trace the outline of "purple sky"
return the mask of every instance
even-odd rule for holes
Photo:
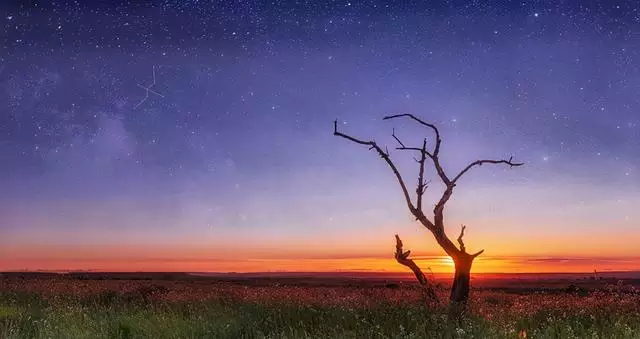
[[[24,249],[11,254],[19,259],[29,245],[38,244],[44,257],[57,247],[133,245],[142,247],[168,243],[184,249],[203,245],[222,251],[230,246],[246,256],[258,250],[301,257],[327,253],[370,253],[385,255],[392,251],[393,233],[405,234],[414,249],[440,255],[433,240],[412,222],[392,174],[374,153],[332,135],[332,121],[338,117],[342,132],[393,146],[392,127],[409,143],[419,143],[429,133],[404,121],[380,121],[386,114],[413,113],[439,126],[443,134],[443,165],[453,173],[474,159],[510,157],[527,163],[517,170],[485,166],[464,177],[448,209],[449,232],[458,232],[459,223],[469,224],[468,245],[498,255],[528,254],[581,255],[609,250],[615,256],[640,256],[637,245],[640,195],[640,39],[640,5],[634,1],[602,1],[578,5],[566,3],[507,2],[501,7],[461,1],[392,4],[376,1],[307,2],[303,3],[176,1],[136,5],[115,1],[111,5],[35,4],[6,1],[0,5],[1,42],[0,72],[0,244]],[[409,154],[392,155],[412,184],[416,169]],[[154,66],[156,82],[146,101],[144,87],[152,83]],[[433,184],[430,201],[441,194]]]

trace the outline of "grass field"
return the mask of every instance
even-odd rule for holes
[[[619,284],[588,290],[578,289],[512,293],[482,289],[474,291],[468,316],[459,320],[450,319],[445,305],[424,306],[421,290],[412,284],[381,284],[330,286],[312,285],[304,286],[288,285],[276,280],[268,284],[254,285],[216,281],[212,279],[176,280],[81,279],[66,277],[34,277],[0,276],[0,338],[7,338],[522,338],[640,338],[640,294],[635,287]],[[441,289],[442,299],[446,298],[447,290]]]

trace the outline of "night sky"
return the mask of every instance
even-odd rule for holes
[[[479,1],[406,1],[391,4],[379,1],[219,1],[175,1],[146,3],[114,1],[95,4],[90,1],[2,1],[0,23],[0,269],[98,269],[199,270],[206,271],[375,269],[404,270],[393,262],[394,233],[399,233],[415,254],[443,256],[432,236],[412,220],[392,173],[376,153],[332,135],[334,118],[339,120],[339,131],[393,147],[392,128],[406,143],[418,146],[430,133],[407,120],[381,121],[388,114],[412,113],[439,126],[443,139],[441,156],[445,169],[453,173],[477,158],[510,158],[527,163],[522,167],[481,166],[465,176],[448,205],[446,219],[450,236],[457,236],[461,222],[468,225],[466,241],[469,251],[485,248],[485,270],[523,270],[617,268],[638,268],[640,219],[640,1],[500,1],[488,6]],[[410,154],[391,152],[413,190],[418,170]],[[441,193],[434,170],[429,172],[428,211]]]

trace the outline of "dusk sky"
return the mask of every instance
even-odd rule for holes
[[[148,2],[1,1],[0,12],[0,269],[74,269],[176,271],[304,271],[367,270],[408,271],[392,259],[397,232],[422,266],[441,272],[453,269],[430,233],[412,219],[393,174],[376,152],[332,135],[335,118],[341,132],[389,146],[413,193],[418,169],[411,155],[393,150],[392,128],[408,144],[419,146],[425,136],[432,147],[433,135],[408,120],[382,121],[384,115],[411,113],[439,126],[443,140],[441,155],[445,170],[455,174],[474,159],[511,157],[526,164],[519,168],[486,165],[469,172],[459,183],[446,211],[447,233],[454,239],[463,223],[468,226],[465,239],[470,252],[486,249],[474,264],[474,272],[517,272],[625,270],[640,268],[640,1],[501,1],[489,6],[482,1],[281,1],[164,1]],[[430,212],[442,191],[437,175],[429,167],[426,211]]]

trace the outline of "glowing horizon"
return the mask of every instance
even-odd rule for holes
[[[255,259],[222,260],[197,258],[169,260],[157,259],[140,259],[118,260],[109,259],[67,260],[61,259],[45,260],[0,260],[0,271],[98,271],[121,272],[223,272],[247,273],[270,272],[367,272],[412,273],[392,259],[376,258],[330,259]],[[555,257],[488,257],[477,259],[471,273],[583,273],[621,271],[640,271],[640,257],[587,258]],[[441,273],[453,273],[453,267],[450,257],[443,256],[426,258],[420,257],[414,259],[426,272]]]
[[[297,246],[292,246],[272,240],[261,248],[255,244],[238,247],[236,242],[222,240],[217,243],[207,244],[192,239],[187,247],[185,240],[176,239],[177,243],[157,243],[153,245],[142,243],[116,244],[78,244],[71,247],[66,244],[53,245],[32,241],[30,245],[7,245],[0,249],[0,270],[87,270],[110,271],[229,272],[307,271],[318,272],[349,271],[411,272],[393,260],[393,239],[379,239],[372,235],[368,241],[359,243],[356,250],[337,246],[329,247],[313,242],[303,242]],[[629,256],[622,253],[633,253],[633,248],[623,248],[624,242],[617,242],[618,251],[601,251],[617,245],[615,241],[607,243],[606,238],[599,238],[600,246],[596,247],[586,239],[582,240],[583,251],[577,252],[570,247],[558,242],[565,251],[556,250],[551,254],[552,243],[547,242],[547,248],[541,246],[543,239],[526,238],[527,242],[534,244],[538,251],[515,250],[524,243],[512,240],[510,250],[504,247],[501,254],[492,247],[500,244],[503,239],[495,239],[490,243],[487,238],[480,239],[475,232],[470,232],[468,240],[469,248],[479,248],[474,244],[485,242],[487,251],[475,261],[472,271],[476,273],[539,273],[552,272],[559,273],[605,271],[629,271],[640,270],[640,256]],[[412,257],[426,271],[430,269],[435,273],[453,272],[452,260],[442,253],[430,236],[413,224],[414,230],[403,226],[405,247],[412,250]],[[364,252],[362,248],[371,248]]]

